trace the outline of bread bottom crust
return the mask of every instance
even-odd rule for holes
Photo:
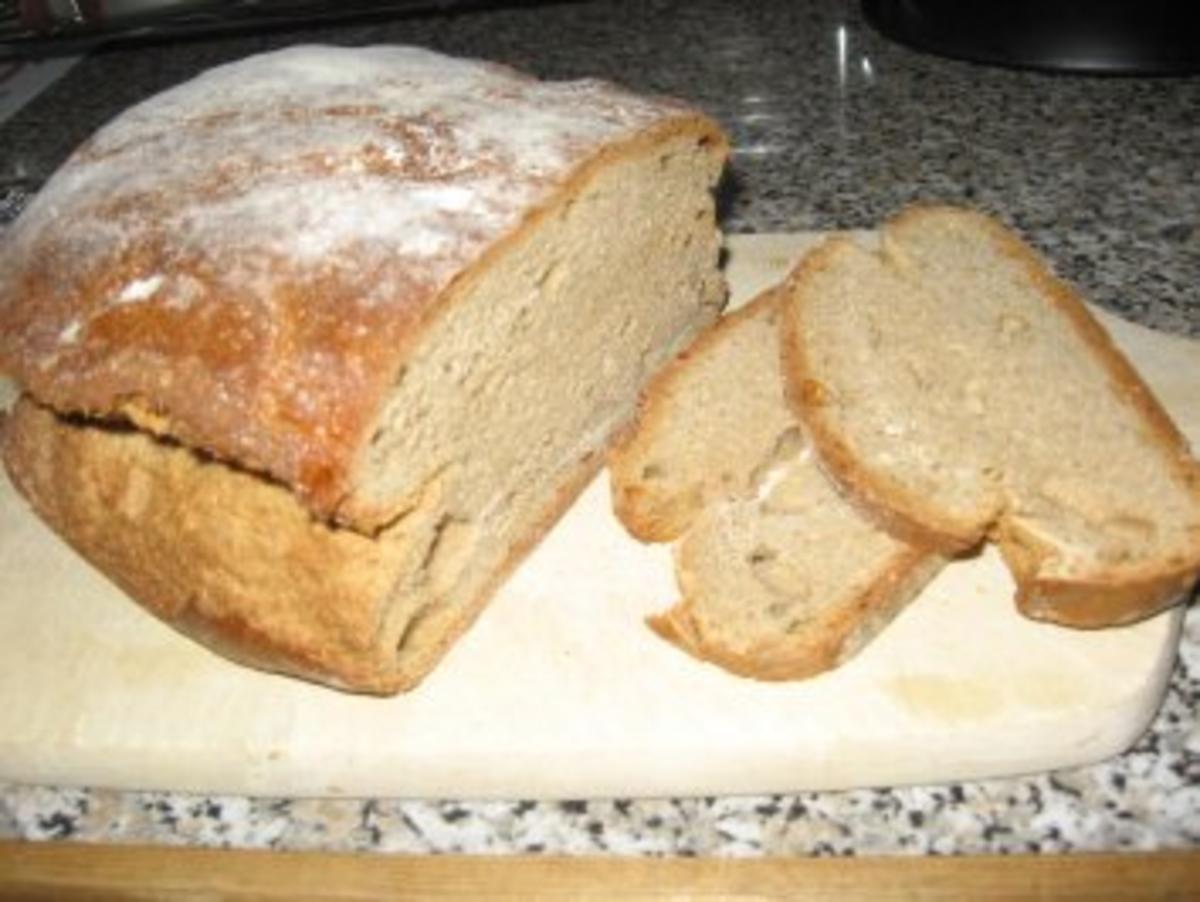
[[[562,479],[532,527],[505,550],[501,563],[482,578],[479,591],[447,608],[429,608],[443,618],[435,638],[403,657],[383,636],[390,596],[414,553],[421,553],[401,520],[371,537],[319,521],[283,486],[134,429],[63,418],[23,396],[8,417],[3,434],[3,459],[11,480],[41,518],[87,560],[154,616],[224,657],[253,668],[280,673],[355,692],[388,695],[414,687],[437,664],[514,569],[552,527],[594,477],[604,459],[600,450],[585,454]]]
[[[712,663],[738,675],[764,681],[786,681],[806,679],[839,666],[853,657],[881,633],[945,566],[946,560],[936,553],[908,546],[897,552],[875,581],[861,592],[828,607],[802,632],[747,648],[734,648],[708,633],[693,612],[694,600],[686,595],[670,608],[647,619],[648,626],[661,637],[697,658]],[[690,582],[686,574],[678,574],[680,585]]]

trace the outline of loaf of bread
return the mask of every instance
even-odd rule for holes
[[[728,149],[715,123],[673,100],[641,98],[600,82],[545,83],[491,64],[451,59],[418,49],[297,47],[222,66],[134,107],[94,135],[53,177],[0,245],[0,365],[25,392],[4,432],[7,472],[38,513],[69,542],[150,611],[233,659],[352,690],[389,694],[417,684],[473,619],[499,583],[593,475],[649,376],[718,314],[725,298],[712,193]]]
[[[926,547],[896,540],[854,509],[822,473],[786,401],[780,364],[779,315],[781,293],[773,289],[720,321],[654,379],[641,402],[636,430],[609,453],[615,511],[633,536],[649,541],[679,540],[673,551],[682,600],[649,621],[652,629],[690,653],[744,676],[774,680],[806,678],[846,661],[884,628],[944,564],[943,558]]]
[[[845,238],[832,238],[803,261],[784,291],[784,370],[793,404],[829,474],[895,535],[949,552],[973,548],[987,538],[996,542],[1016,578],[1018,606],[1029,616],[1074,626],[1095,627],[1131,622],[1153,614],[1185,593],[1200,571],[1200,471],[1184,440],[1141,379],[1074,293],[1017,236],[981,214],[933,207],[909,210],[884,226],[880,253]]]

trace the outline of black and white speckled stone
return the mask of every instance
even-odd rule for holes
[[[1200,80],[1061,77],[985,68],[930,58],[890,44],[863,26],[857,4],[835,0],[734,4],[710,0],[631,0],[524,6],[460,15],[438,15],[113,51],[92,56],[0,129],[0,186],[17,174],[25,181],[0,192],[0,227],[28,200],[29,191],[98,125],[134,101],[220,62],[296,41],[415,43],[452,53],[493,58],[554,78],[596,76],[690,99],[723,121],[736,144],[724,218],[731,232],[867,227],[911,200],[945,200],[979,205],[1017,226],[1094,301],[1145,325],[1200,337]],[[1200,847],[1200,610],[1193,601],[1166,703],[1144,738],[1130,752],[1099,765],[1026,778],[967,784],[768,797],[547,803],[287,800],[0,786],[0,837],[178,843],[265,848],[442,852],[720,855],[1016,852]]]

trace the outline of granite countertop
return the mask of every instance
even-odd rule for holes
[[[550,78],[597,76],[689,99],[721,120],[736,145],[724,201],[726,230],[744,232],[866,227],[912,200],[942,200],[979,205],[1017,226],[1092,300],[1145,326],[1200,337],[1200,157],[1200,79],[1131,79],[1068,77],[985,68],[921,55],[887,42],[864,25],[856,4],[837,1],[733,4],[710,0],[534,4],[429,16],[377,17],[370,21],[95,51],[0,129],[0,225],[79,142],[121,108],[210,66],[272,47],[303,41],[415,43],[454,54],[497,59]],[[760,797],[542,802],[255,799],[0,785],[0,838],[177,843],[304,849],[424,852],[539,852],[707,855],[1003,852],[1187,848],[1200,847],[1200,612],[1193,598],[1166,701],[1150,729],[1128,753],[1098,765],[1025,778],[950,785]]]

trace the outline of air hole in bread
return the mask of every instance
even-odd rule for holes
[[[648,480],[659,479],[665,476],[665,471],[663,467],[656,463],[651,463],[644,466],[641,471],[641,478]]]
[[[805,443],[802,435],[798,427],[793,427],[785,430],[779,436],[772,451],[772,460],[779,462],[789,460],[795,457],[803,450]]]
[[[766,613],[769,619],[778,621],[786,618],[791,610],[791,605],[781,600],[773,602],[766,607]],[[792,623],[796,622],[794,618]]]
[[[476,528],[469,520],[446,514],[438,523],[423,565],[428,585],[435,597],[442,596],[453,588],[470,557],[478,537]]]
[[[778,551],[766,545],[758,545],[748,554],[746,559],[749,564],[756,565],[766,563],[773,561],[778,557]]]
[[[561,262],[556,260],[550,263],[538,276],[536,282],[538,290],[544,293],[556,291],[567,277],[566,269]]]
[[[443,362],[441,367],[443,375],[452,380],[457,384],[461,385],[465,383],[468,377],[471,367],[467,365],[459,358],[448,358]]]

